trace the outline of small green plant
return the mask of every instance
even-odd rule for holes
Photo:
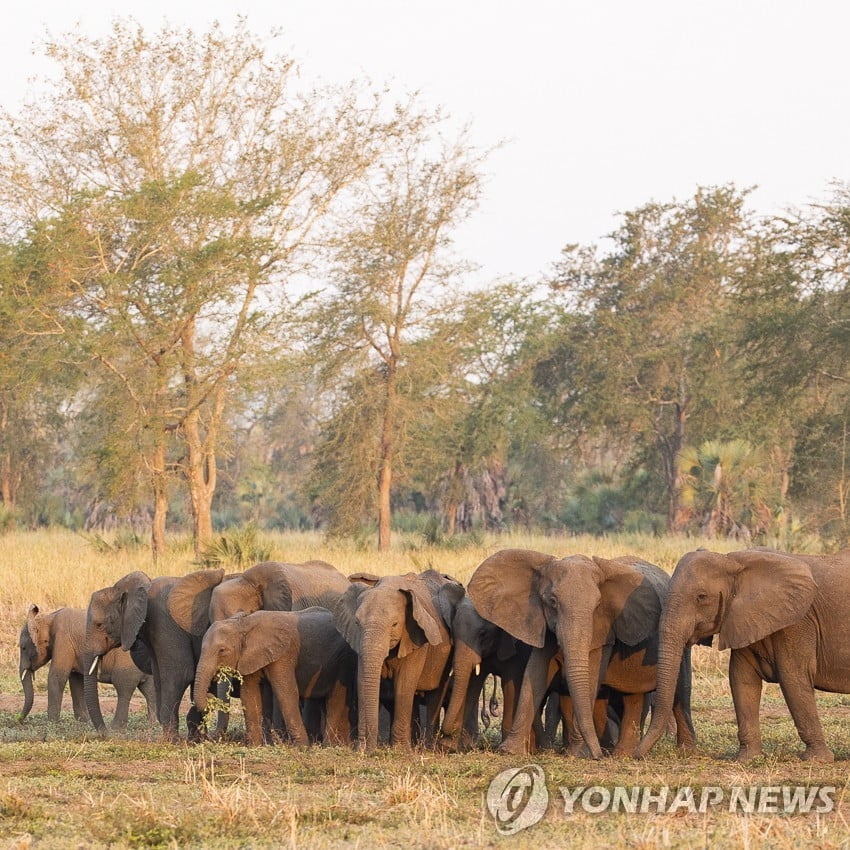
[[[258,529],[255,523],[250,523],[241,529],[232,530],[221,535],[215,540],[206,546],[202,552],[199,560],[202,565],[209,567],[228,565],[233,565],[240,569],[252,564],[271,559],[271,547],[261,542],[258,538]]]
[[[226,689],[223,698],[216,695],[208,697],[207,706],[203,715],[200,725],[205,734],[209,734],[215,726],[218,713],[230,714],[232,704],[231,699],[234,682],[242,683],[244,677],[233,667],[223,666],[217,672],[213,681],[217,684],[226,684]]]

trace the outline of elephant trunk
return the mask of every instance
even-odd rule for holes
[[[459,733],[465,714],[466,704],[470,681],[476,666],[480,664],[482,659],[480,655],[466,643],[458,642],[455,646],[453,659],[451,683],[451,695],[442,725],[442,733],[446,736],[453,737]]]
[[[593,707],[598,686],[598,676],[595,670],[592,678],[589,667],[590,645],[588,628],[581,628],[577,625],[583,618],[575,617],[570,620],[577,624],[563,633],[559,633],[559,640],[564,656],[564,674],[572,699],[575,722],[592,758],[597,759],[602,758],[602,752],[593,721]]]
[[[690,635],[689,627],[676,625],[672,617],[666,611],[660,624],[659,649],[656,680],[656,692],[650,725],[635,750],[635,757],[644,757],[663,735],[672,716],[682,660]]]
[[[214,662],[205,661],[202,657],[197,667],[196,672],[193,689],[194,706],[202,713],[206,711],[208,699],[209,690],[212,680],[217,672],[217,668]]]
[[[84,694],[86,706],[91,720],[96,729],[102,734],[106,732],[106,725],[100,707],[98,685],[98,676],[100,660],[100,656],[93,653],[85,653],[84,658]]]
[[[361,652],[358,658],[358,710],[359,714],[358,729],[359,747],[367,751],[371,751],[377,749],[380,702],[380,685],[382,668],[389,651],[387,637],[382,633],[367,633],[363,635]]]
[[[21,673],[21,677],[24,693],[24,703],[21,715],[22,720],[27,717],[32,709],[34,700],[34,676],[33,671],[29,668],[24,668]]]

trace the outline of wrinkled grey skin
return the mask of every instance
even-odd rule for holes
[[[425,742],[433,742],[435,723],[446,693],[452,644],[447,624],[451,621],[454,608],[463,597],[464,589],[458,582],[433,570],[424,573],[383,577],[372,586],[359,582],[353,583],[333,608],[336,626],[358,656],[358,738],[360,749],[373,750],[377,747],[381,678],[392,679],[393,697],[392,745],[408,749],[412,746],[411,724],[416,692],[426,695]]]
[[[207,704],[207,693],[216,674],[223,667],[234,669],[242,676],[241,695],[249,744],[256,746],[264,743],[260,681],[268,681],[281,709],[289,737],[296,745],[307,746],[309,739],[299,703],[300,699],[320,700],[325,709],[324,742],[338,744],[350,744],[357,657],[335,627],[332,613],[322,608],[313,607],[294,612],[264,611],[236,615],[213,623],[204,637],[195,680],[196,705],[203,713]]]
[[[576,726],[591,758],[601,758],[602,751],[593,716],[594,703],[616,645],[623,658],[640,648],[642,652],[652,651],[649,643],[658,635],[658,624],[669,578],[661,569],[629,555],[612,560],[578,555],[561,558],[530,550],[510,549],[495,553],[479,565],[469,582],[467,591],[479,613],[518,639],[534,647],[525,671],[515,723],[501,749],[514,753],[525,752],[534,719],[538,716],[546,690],[546,677],[554,651],[562,652],[564,676],[571,696]],[[682,746],[691,745],[683,731]],[[647,689],[654,689],[654,679]]]
[[[329,563],[319,560],[312,560],[304,563],[289,563],[270,561],[260,562],[241,573],[222,575],[210,591],[208,570],[192,573],[177,580],[168,597],[168,612],[179,627],[195,638],[202,638],[211,623],[242,613],[248,614],[260,610],[281,611],[300,610],[313,606],[331,608],[349,586],[350,580]],[[225,700],[239,692],[238,683],[223,681],[217,688],[219,698]],[[219,715],[218,734],[222,734],[228,724],[228,714],[223,712]],[[206,612],[198,600],[206,600],[209,591]],[[315,727],[319,720],[311,718],[311,727]]]
[[[850,549],[828,556],[783,553],[763,547],[723,554],[700,549],[683,555],[674,571],[661,621],[657,689],[652,721],[635,754],[645,756],[660,737],[669,717],[682,649],[718,634],[720,649],[730,648],[729,678],[738,726],[739,747],[738,760],[746,761],[762,754],[759,711],[763,681],[778,682],[804,746],[803,759],[830,762],[835,758],[825,741],[815,699],[814,689],[837,693],[850,693],[850,642],[846,639],[850,613]]]
[[[170,594],[180,579],[173,577],[160,577],[151,581],[143,572],[135,572],[124,577],[111,587],[96,591],[92,594],[87,613],[85,646],[86,668],[84,675],[84,688],[87,708],[95,726],[101,733],[105,730],[94,678],[90,673],[97,659],[119,646],[132,652],[134,659],[148,653],[157,694],[157,715],[165,740],[174,741],[178,738],[180,704],[185,692],[193,683],[196,663],[200,653],[201,637],[181,628],[170,613],[168,603]],[[199,579],[192,578],[197,592],[182,599],[190,612],[188,623],[195,617],[207,621],[212,588],[222,582],[224,570],[201,570]],[[192,705],[186,717],[188,740],[198,740],[200,713]]]
[[[79,720],[88,722],[89,718],[83,695],[84,647],[86,610],[65,607],[50,613],[41,613],[36,605],[31,605],[19,638],[19,672],[24,690],[25,699],[21,717],[26,718],[31,710],[34,698],[33,680],[35,671],[49,662],[48,685],[48,719],[53,722],[59,720],[65,684],[70,683],[74,715]],[[126,728],[131,697],[137,688],[145,696],[149,720],[155,722],[156,696],[152,677],[142,672],[133,662],[128,652],[116,648],[105,655],[98,671],[98,681],[114,685],[117,695],[117,707],[110,726],[116,730]]]
[[[450,624],[453,646],[451,681],[451,693],[441,727],[442,745],[452,749],[473,746],[479,738],[478,703],[486,676],[492,674],[500,679],[503,693],[502,738],[506,737],[511,729],[522,679],[530,648],[493,623],[486,620],[477,612],[471,599],[465,596],[456,607]]]

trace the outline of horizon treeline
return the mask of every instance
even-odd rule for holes
[[[836,182],[823,202],[779,216],[760,216],[749,205],[750,190],[731,185],[698,187],[687,200],[653,201],[621,215],[618,228],[593,245],[568,244],[539,279],[470,287],[471,270],[454,252],[453,237],[479,201],[487,155],[414,96],[400,102],[359,82],[345,88],[307,87],[290,59],[276,55],[240,21],[232,35],[215,26],[204,34],[167,27],[149,36],[137,24],[117,22],[103,40],[73,35],[44,46],[59,70],[17,114],[0,116],[0,527],[60,525],[75,529],[129,528],[149,538],[156,559],[170,530],[191,531],[197,555],[218,530],[251,524],[261,529],[316,529],[388,547],[393,529],[419,531],[432,541],[487,530],[684,533],[787,545],[807,534],[844,546],[848,533],[850,374],[850,186]]]

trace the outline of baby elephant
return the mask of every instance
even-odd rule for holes
[[[65,685],[70,682],[74,716],[85,723],[89,718],[83,695],[83,680],[84,664],[83,655],[86,621],[86,610],[73,608],[61,608],[51,613],[40,613],[38,606],[31,605],[19,638],[19,670],[25,697],[21,720],[31,712],[34,698],[33,680],[35,671],[50,662],[48,677],[48,719],[53,722],[59,720]],[[126,729],[131,697],[137,688],[146,698],[149,721],[156,722],[156,701],[153,677],[140,671],[133,662],[129,652],[119,648],[111,651],[102,658],[98,674],[98,681],[114,685],[118,697],[116,711],[111,724],[113,729]]]
[[[332,613],[323,608],[311,607],[298,611],[258,611],[248,614],[239,614],[213,623],[204,635],[193,691],[196,708],[206,711],[210,683],[221,668],[235,669],[242,677],[241,696],[249,745],[257,746],[264,742],[260,682],[264,679],[268,681],[281,710],[288,734],[296,745],[306,746],[309,742],[298,699],[315,699],[325,702],[326,718],[323,739],[325,743],[349,743],[351,738],[350,710],[356,677],[357,658],[335,626]]]

